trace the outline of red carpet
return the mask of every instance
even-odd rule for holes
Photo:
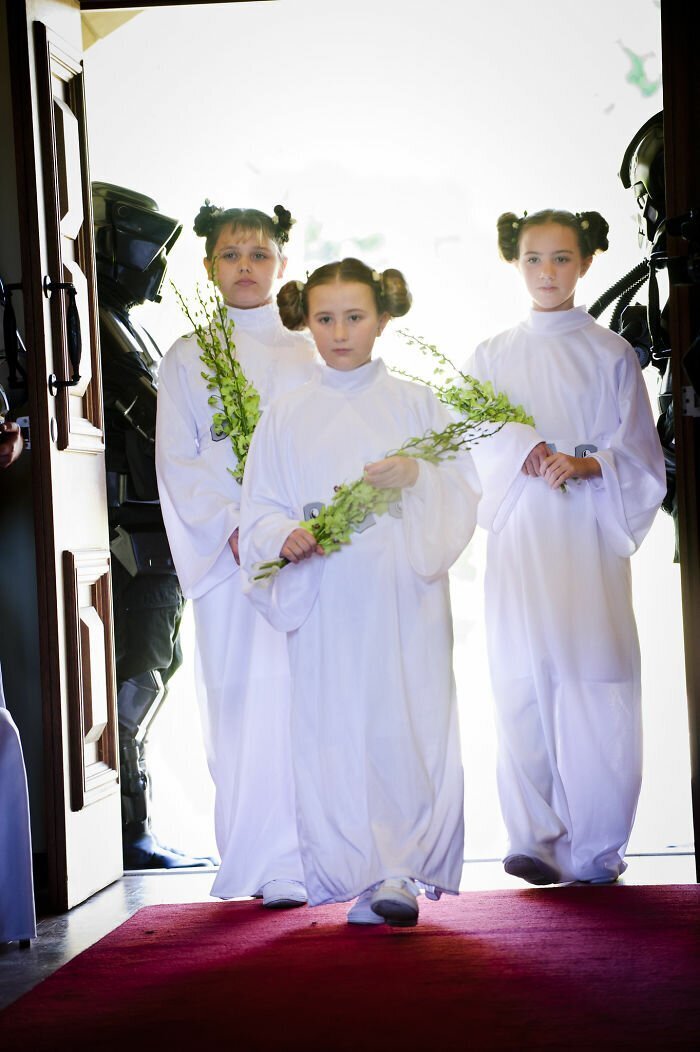
[[[349,928],[343,906],[270,912],[251,902],[146,907],[0,1015],[0,1048],[36,1051],[84,1047],[161,1052],[236,1050],[240,1052],[439,1052],[450,1050],[658,1050],[700,1048],[700,975],[699,886],[538,889],[473,893],[421,904],[421,920],[417,929]]]

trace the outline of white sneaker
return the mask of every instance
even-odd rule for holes
[[[382,882],[372,894],[371,899],[371,909],[390,924],[394,926],[407,927],[415,926],[418,918],[418,905],[417,898],[418,890],[414,882],[407,878],[391,878]]]
[[[263,906],[269,909],[281,909],[298,907],[306,904],[308,900],[304,885],[298,881],[282,879],[275,879],[264,884],[261,889]]]
[[[375,925],[384,923],[384,918],[373,911],[371,905],[371,901],[373,893],[372,889],[368,889],[361,894],[347,913],[347,922],[351,924],[366,925]]]

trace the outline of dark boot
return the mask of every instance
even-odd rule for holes
[[[162,845],[151,831],[149,814],[150,792],[149,778],[144,755],[144,743],[135,742],[123,726],[120,730],[120,767],[123,832],[123,858],[125,870],[189,868],[209,867],[216,864],[213,858],[190,856],[178,850]]]

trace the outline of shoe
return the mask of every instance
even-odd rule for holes
[[[561,882],[561,876],[558,871],[538,858],[522,854],[508,855],[504,860],[503,865],[506,873],[518,877],[534,885],[542,886]]]
[[[125,870],[168,869],[215,867],[217,864],[214,858],[207,857],[190,856],[180,850],[168,847],[160,843],[156,837],[150,832],[146,832],[134,838],[128,838],[124,834],[123,845],[123,864]]]
[[[371,906],[371,901],[373,893],[372,889],[368,889],[361,894],[349,910],[347,914],[347,921],[349,924],[366,925],[375,925],[384,923],[384,918],[376,913]]]
[[[411,927],[416,925],[418,917],[417,889],[415,884],[412,880],[405,878],[392,878],[382,882],[372,894],[370,899],[371,909],[391,925],[401,927]]]
[[[304,885],[300,881],[281,879],[275,879],[264,884],[261,889],[263,907],[270,909],[282,909],[298,907],[306,904],[308,900]]]

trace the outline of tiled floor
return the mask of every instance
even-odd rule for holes
[[[38,924],[38,936],[29,949],[21,950],[17,944],[0,944],[0,1009],[33,987],[65,963],[121,924],[143,906],[165,903],[212,901],[209,895],[214,870],[179,871],[132,872],[65,915],[42,918]],[[628,856],[629,868],[622,881],[624,885],[695,883],[694,856],[686,854]],[[521,880],[507,876],[497,860],[467,861],[463,871],[462,891],[527,887]]]

